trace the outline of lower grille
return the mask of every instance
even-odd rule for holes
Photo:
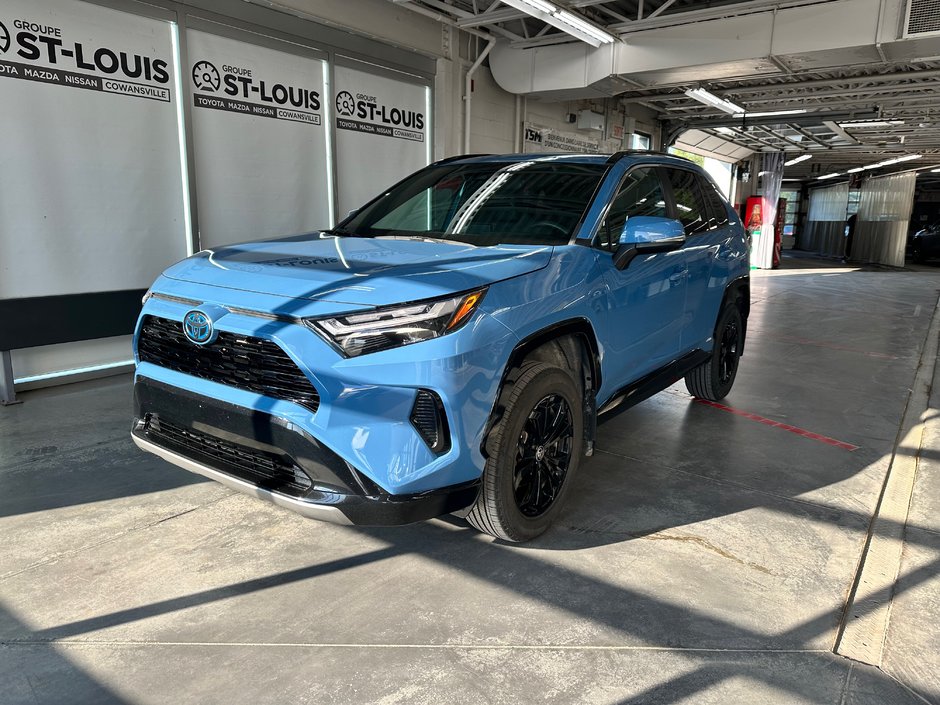
[[[312,488],[312,480],[289,457],[263,451],[238,444],[189,428],[178,426],[161,418],[153,417],[148,420],[145,431],[147,436],[159,445],[205,463],[209,466],[245,480],[264,489],[298,497],[305,495]]]

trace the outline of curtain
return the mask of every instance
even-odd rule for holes
[[[842,257],[845,250],[845,231],[848,205],[849,185],[847,182],[827,187],[810,190],[810,200],[806,227],[801,240],[801,249],[831,256]]]
[[[913,171],[905,173],[870,179],[862,186],[857,226],[851,255],[853,260],[903,267],[906,239],[913,203],[916,175]]]
[[[763,153],[761,170],[763,174],[762,219],[761,233],[758,242],[752,244],[751,259],[750,263],[752,267],[768,269],[772,267],[774,254],[777,207],[782,184],[785,156],[783,152]]]

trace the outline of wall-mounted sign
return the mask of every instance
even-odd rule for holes
[[[609,151],[604,141],[572,132],[568,132],[540,126],[527,122],[524,126],[524,153],[555,152],[603,153]]]
[[[170,55],[151,47],[135,47],[126,35],[104,31],[91,38],[85,27],[44,8],[27,6],[25,12],[0,12],[0,77],[25,80],[61,86],[169,102],[171,95],[170,85],[171,78]]]
[[[240,114],[303,122],[313,125],[321,125],[321,101],[322,75],[314,76],[315,87],[311,87],[311,81],[305,77],[302,85],[294,85],[287,76],[277,76],[279,67],[248,67],[242,58],[233,63],[216,63],[206,58],[198,58],[193,62],[191,73],[195,107],[228,111]]]

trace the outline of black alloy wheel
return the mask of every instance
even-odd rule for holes
[[[480,491],[466,518],[472,526],[501,540],[515,542],[529,541],[544,533],[563,510],[583,453],[584,422],[583,417],[583,391],[568,371],[534,359],[511,371],[499,394],[494,412],[497,418],[487,435],[484,445],[486,460]]]
[[[746,325],[737,302],[729,302],[723,308],[716,324],[714,335],[714,346],[708,359],[685,375],[686,388],[696,398],[718,402],[730,392],[735,380],[743,347],[744,334]]]
[[[723,330],[719,350],[718,369],[719,383],[722,388],[734,379],[740,357],[738,348],[739,342],[739,333],[736,319],[730,319]]]
[[[529,414],[518,439],[513,477],[513,486],[516,505],[523,515],[530,518],[541,516],[552,506],[558,496],[567,476],[572,454],[574,426],[571,410],[566,400],[558,394],[550,394],[539,401]]]

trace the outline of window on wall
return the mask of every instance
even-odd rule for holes
[[[861,190],[850,190],[849,192],[847,208],[847,216],[858,214],[861,195]]]
[[[648,134],[640,132],[633,132],[630,137],[630,149],[637,150],[650,150],[652,145],[652,136]]]
[[[786,200],[786,206],[784,216],[784,221],[783,236],[794,236],[799,216],[800,194],[797,190],[781,191],[781,198]]]

